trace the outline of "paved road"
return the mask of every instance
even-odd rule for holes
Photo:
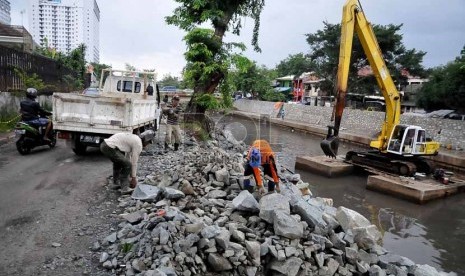
[[[0,247],[0,275],[81,275],[86,272],[92,275],[101,274],[97,267],[96,254],[88,250],[92,243],[108,233],[112,222],[111,213],[115,209],[116,195],[105,189],[105,177],[110,174],[111,164],[97,151],[91,152],[88,156],[78,157],[63,143],[58,143],[57,147],[51,150],[47,147],[36,149],[29,155],[23,157],[17,153],[13,142],[0,147]],[[61,243],[60,247],[53,247],[51,243]]]

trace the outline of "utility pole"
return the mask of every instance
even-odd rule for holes
[[[21,17],[21,26],[23,26],[24,28],[23,16],[25,12],[25,9],[23,9],[20,11]]]

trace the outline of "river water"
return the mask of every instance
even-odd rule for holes
[[[344,206],[357,211],[362,214],[378,227],[383,235],[382,246],[392,252],[409,258],[419,264],[428,264],[446,272],[453,271],[461,275],[465,275],[465,194],[461,194],[444,199],[440,199],[424,205],[419,205],[376,192],[365,189],[367,175],[354,175],[331,179],[306,172],[297,170],[304,181],[310,183],[310,189],[315,196],[333,198],[335,207]],[[299,155],[307,155],[314,156],[323,154],[320,145],[321,138],[300,132],[293,132],[291,129],[257,123],[251,120],[229,116],[225,116],[220,120],[227,128],[232,130],[235,138],[250,144],[260,135],[270,141],[277,154],[277,159],[279,163],[293,170],[295,165],[295,158]],[[339,150],[340,155],[357,147],[350,144],[341,144]]]

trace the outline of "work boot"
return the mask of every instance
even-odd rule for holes
[[[174,143],[174,151],[177,151],[179,148],[179,143]]]
[[[250,180],[251,179],[244,179],[243,186],[244,184],[244,190],[246,190],[250,192],[251,193],[255,192],[254,191],[254,186],[251,185]]]
[[[268,182],[268,192],[274,192],[275,190],[275,182],[274,182],[270,180]]]
[[[164,145],[164,149],[167,150],[169,149],[169,145],[165,142]]]

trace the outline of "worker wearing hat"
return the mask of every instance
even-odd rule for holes
[[[165,149],[168,149],[168,145],[171,144],[172,134],[174,134],[174,150],[177,151],[181,142],[181,132],[179,124],[179,120],[180,114],[182,110],[179,104],[180,98],[175,94],[172,98],[172,103],[165,108],[163,112],[167,117],[167,126],[165,140]]]
[[[261,166],[263,167],[265,176],[267,176],[273,180],[268,180],[268,192],[272,192],[276,189],[279,193],[279,178],[277,172],[275,161],[275,155],[269,144],[266,140],[255,140],[252,145],[248,152],[247,158],[247,162],[244,174],[244,176],[248,176],[253,175],[260,195],[265,193],[259,167]],[[249,192],[253,192],[253,188],[250,183],[250,179],[244,179],[244,189],[248,190]]]

